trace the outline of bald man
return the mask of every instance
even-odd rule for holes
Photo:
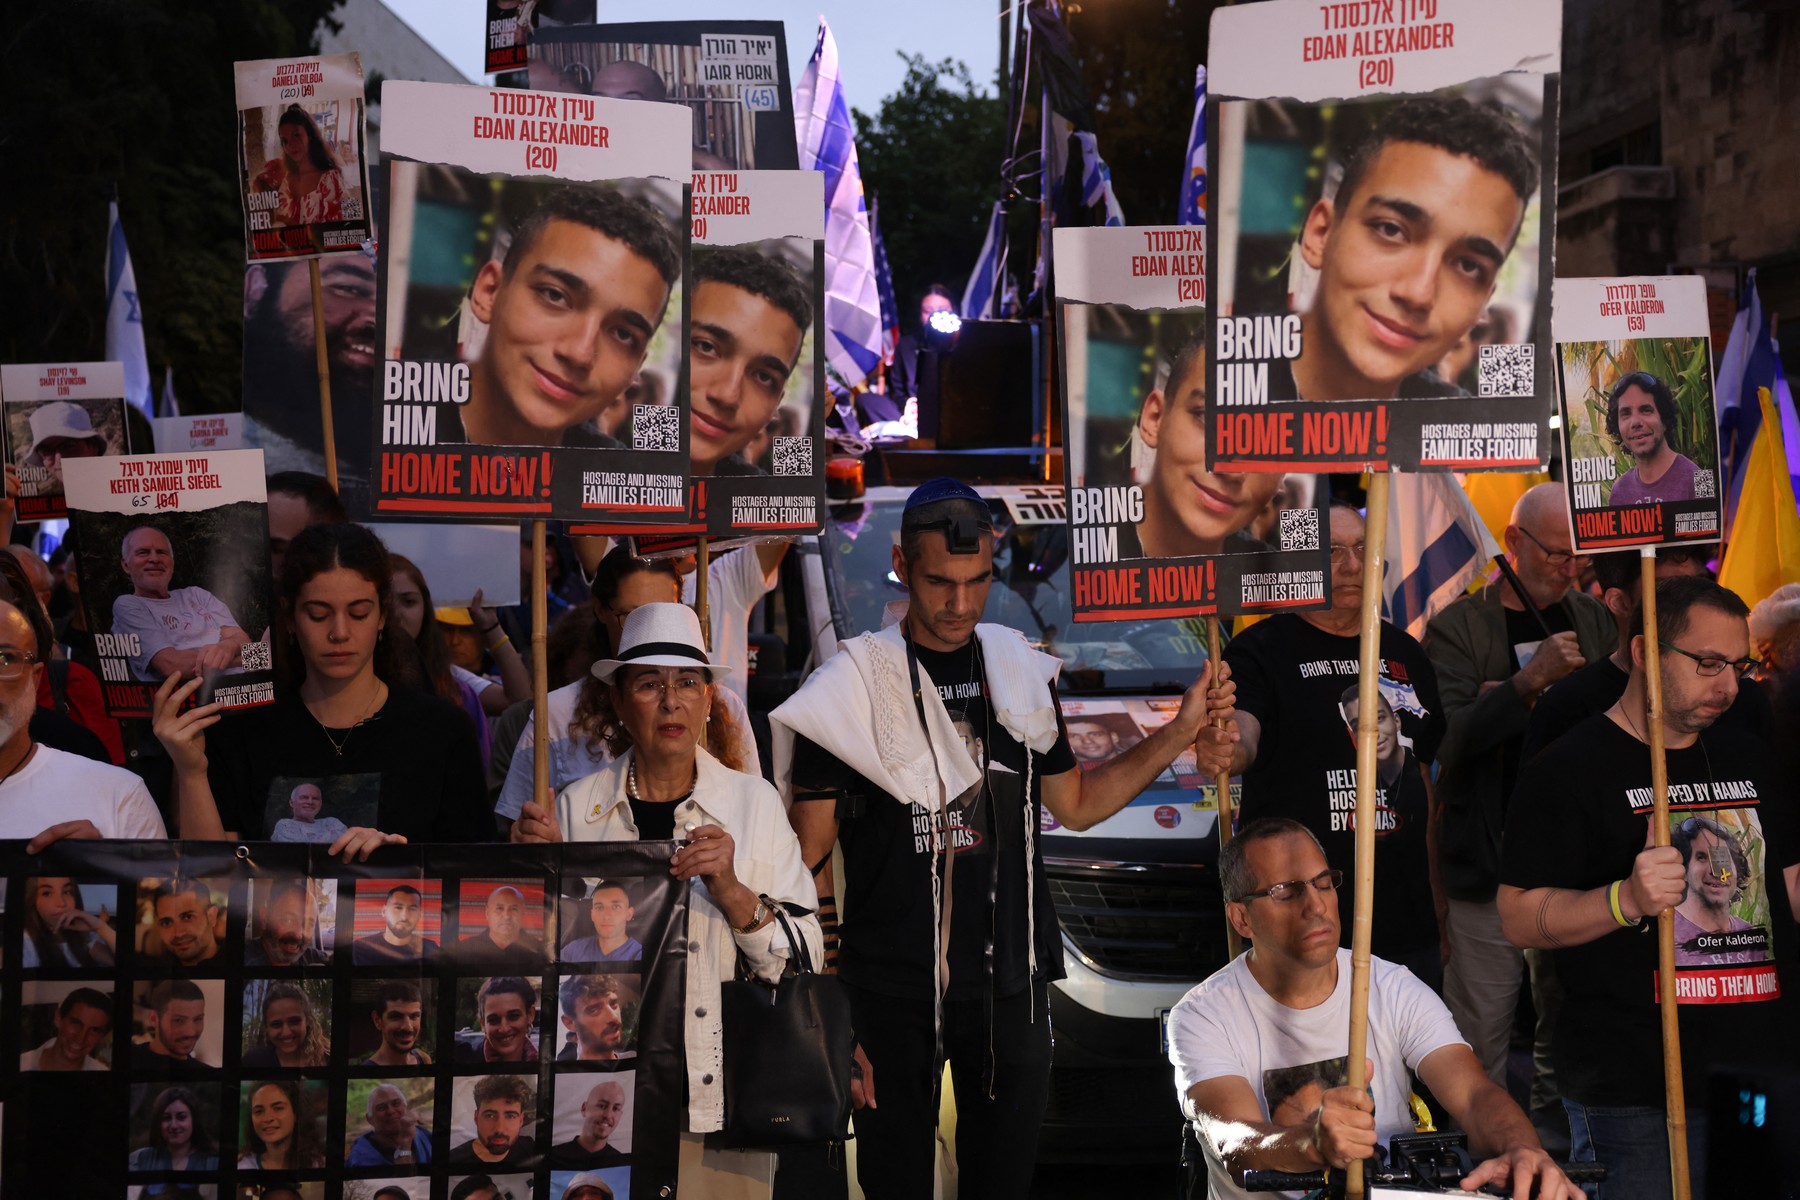
[[[1617,636],[1607,607],[1573,587],[1582,563],[1573,552],[1563,485],[1546,482],[1530,489],[1518,500],[1504,534],[1506,558],[1520,582],[1524,595],[1503,579],[1451,605],[1430,621],[1425,648],[1436,672],[1447,728],[1438,755],[1438,859],[1447,905],[1444,923],[1451,952],[1444,977],[1444,998],[1490,1078],[1503,1084],[1507,1046],[1521,979],[1521,952],[1503,936],[1496,906],[1500,838],[1531,710],[1541,692],[1580,668],[1609,654]],[[1534,1117],[1561,1112],[1534,1098]]]
[[[143,525],[128,531],[121,544],[121,569],[132,585],[132,593],[115,598],[111,633],[136,638],[137,650],[129,655],[135,677],[157,685],[173,674],[192,678],[203,673],[239,669],[241,648],[252,640],[223,602],[203,587],[171,588],[176,563],[169,537],[155,526]]]
[[[488,895],[485,906],[485,929],[456,943],[454,954],[462,965],[500,972],[522,974],[542,969],[544,962],[544,947],[540,940],[526,935],[528,903],[518,887],[503,885],[493,889]]]
[[[649,66],[629,59],[619,59],[603,67],[594,74],[592,92],[597,97],[653,102],[668,102],[668,90],[661,76]],[[739,164],[731,162],[711,151],[697,145],[692,148],[692,168],[696,171],[732,171],[739,169]]]
[[[619,1083],[608,1080],[593,1087],[580,1106],[581,1126],[577,1136],[551,1148],[551,1165],[556,1169],[589,1170],[624,1164],[627,1155],[609,1142],[624,1116],[626,1092]]]

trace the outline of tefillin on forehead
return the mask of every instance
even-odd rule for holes
[[[903,532],[915,534],[943,531],[949,552],[954,555],[972,555],[980,552],[982,534],[994,534],[993,521],[986,516],[987,504],[977,491],[960,481],[948,478],[938,478],[918,486],[907,500],[902,521]],[[941,506],[937,511],[926,511]]]

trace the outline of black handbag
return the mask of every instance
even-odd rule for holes
[[[718,1144],[737,1149],[768,1148],[846,1140],[851,1109],[852,1020],[849,1002],[836,976],[816,973],[781,904],[773,904],[774,918],[781,923],[790,947],[789,970],[773,986],[755,976],[722,984],[724,1122]]]

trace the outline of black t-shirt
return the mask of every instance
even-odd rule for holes
[[[949,996],[979,998],[987,987],[986,951],[991,941],[994,996],[1003,997],[1022,991],[1029,983],[1024,846],[1026,748],[991,718],[975,641],[948,654],[918,648],[920,670],[930,678],[984,774],[982,784],[949,805],[953,858]],[[839,840],[845,860],[845,915],[842,922],[838,969],[848,983],[890,995],[923,998],[933,995],[931,861],[937,815],[896,800],[810,740],[797,737],[793,777],[797,791],[841,792]],[[1033,887],[1039,979],[1058,979],[1063,975],[1055,912],[1049,894],[1040,841],[1033,844]],[[1042,777],[1071,771],[1077,765],[1059,724],[1058,740],[1046,754],[1031,753],[1031,821],[1040,821]]]
[[[1789,1063],[1800,1057],[1800,1040],[1792,1036],[1800,974],[1795,964],[1796,933],[1782,871],[1800,860],[1791,795],[1763,744],[1735,730],[1714,727],[1691,747],[1667,750],[1671,833],[1696,874],[1675,921],[1683,1072],[1689,1097],[1705,1097],[1709,1068],[1726,1062]],[[1521,768],[1503,840],[1500,880],[1503,885],[1591,890],[1627,878],[1644,843],[1652,805],[1650,751],[1604,714],[1590,718]],[[1592,942],[1553,952],[1564,1001],[1551,1043],[1559,1083],[1566,1095],[1586,1105],[1661,1105],[1665,1099],[1656,982],[1658,941],[1652,921],[1648,930],[1619,928]]]
[[[658,802],[628,797],[634,824],[637,828],[640,841],[653,841],[670,840],[675,837],[674,826],[675,811],[680,801]]]
[[[1359,672],[1360,638],[1332,635],[1290,613],[1255,624],[1231,641],[1224,654],[1237,686],[1236,707],[1258,719],[1261,729],[1256,761],[1244,772],[1240,822],[1278,816],[1301,822],[1319,838],[1331,866],[1346,872],[1340,900],[1343,944],[1349,945],[1354,907],[1356,756],[1354,716]],[[1437,941],[1438,931],[1428,868],[1428,798],[1419,764],[1434,760],[1444,728],[1434,671],[1418,642],[1386,621],[1381,625],[1379,688],[1399,726],[1381,763],[1377,813],[1373,953],[1394,959]]]
[[[418,843],[459,843],[493,841],[495,831],[473,726],[462,709],[431,694],[391,686],[387,700],[371,719],[351,730],[332,730],[330,738],[296,695],[280,696],[274,704],[228,714],[205,736],[210,782],[223,826],[245,840],[288,840],[297,823],[289,820],[289,798],[300,783],[317,784],[324,798],[317,821],[339,820],[346,826],[371,826]]]
[[[1542,693],[1532,710],[1519,761],[1526,762],[1586,719],[1611,707],[1624,693],[1630,675],[1615,665],[1610,656],[1581,668]],[[1757,680],[1741,679],[1735,701],[1718,719],[1717,727],[1736,729],[1765,740],[1773,736],[1773,714],[1768,694]]]

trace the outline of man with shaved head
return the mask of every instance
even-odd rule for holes
[[[1573,552],[1565,494],[1560,483],[1543,483],[1528,490],[1517,503],[1504,534],[1506,556],[1523,594],[1504,578],[1449,606],[1429,624],[1425,648],[1436,671],[1447,728],[1438,753],[1439,865],[1448,906],[1444,921],[1450,949],[1444,980],[1444,998],[1490,1077],[1503,1084],[1506,1052],[1521,978],[1521,953],[1504,937],[1495,905],[1501,835],[1531,711],[1542,691],[1613,649],[1617,634],[1607,608],[1573,586],[1582,564]],[[1546,1096],[1533,1115],[1553,1114]]]
[[[625,1153],[609,1142],[623,1119],[626,1103],[626,1092],[622,1085],[608,1078],[588,1091],[580,1107],[581,1125],[578,1134],[569,1141],[552,1146],[550,1157],[551,1166],[558,1169],[587,1170],[619,1165],[627,1161]]]
[[[121,543],[121,570],[132,585],[132,592],[114,599],[112,634],[135,638],[136,650],[128,656],[136,678],[157,684],[173,674],[189,678],[205,673],[240,669],[242,648],[252,639],[224,603],[202,586],[172,587],[176,565],[171,539],[153,525],[139,525],[127,532]]]
[[[607,98],[653,102],[668,102],[668,90],[660,74],[648,65],[628,59],[618,59],[594,72],[591,94]],[[693,146],[692,168],[697,171],[708,170],[728,171],[738,169],[739,164],[729,161],[717,154],[700,146]]]

